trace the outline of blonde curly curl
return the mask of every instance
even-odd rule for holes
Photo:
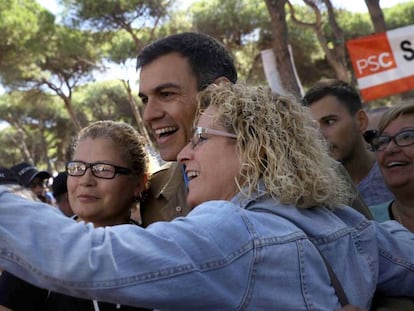
[[[211,85],[205,90],[199,94],[199,112],[210,106],[217,108],[218,113],[213,118],[213,122],[222,126],[228,131],[237,135],[237,149],[242,163],[239,181],[239,190],[248,196],[258,189],[259,183],[263,180],[267,193],[284,204],[293,204],[302,208],[307,208],[318,205],[333,207],[346,201],[350,192],[346,182],[340,177],[336,171],[337,164],[328,154],[326,143],[319,134],[317,123],[311,119],[308,109],[291,98],[272,93],[268,87],[256,87],[239,84],[222,83]]]

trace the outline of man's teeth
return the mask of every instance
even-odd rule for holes
[[[188,171],[187,173],[187,177],[190,179],[197,177],[199,174],[198,172],[192,171]]]
[[[172,127],[167,127],[155,130],[155,133],[158,135],[163,135],[161,134],[172,132],[176,130],[178,128],[174,127],[170,126]]]

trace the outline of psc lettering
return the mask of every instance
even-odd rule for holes
[[[368,74],[366,72],[367,70],[370,73],[376,72],[393,66],[394,64],[394,60],[392,56],[389,52],[384,52],[377,55],[372,55],[367,58],[363,59],[358,59],[356,62],[356,66],[359,74],[362,75]]]
[[[414,47],[412,47],[411,42],[407,40],[405,40],[401,42],[400,46],[402,51],[406,52],[407,53],[403,53],[403,58],[408,61],[410,61],[414,60]]]

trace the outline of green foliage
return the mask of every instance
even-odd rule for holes
[[[3,165],[12,165],[24,159],[61,169],[68,156],[67,152],[71,139],[76,131],[71,121],[72,117],[65,108],[73,102],[73,112],[82,126],[97,120],[109,119],[120,120],[133,124],[135,120],[131,111],[128,95],[121,81],[92,82],[92,73],[107,61],[125,66],[130,59],[134,59],[142,46],[156,39],[174,33],[193,30],[207,33],[221,40],[235,57],[240,79],[255,84],[266,83],[260,55],[261,50],[271,48],[273,41],[268,11],[264,0],[201,0],[193,3],[189,9],[184,11],[173,10],[174,0],[59,0],[65,7],[64,23],[55,25],[55,17],[33,0],[2,0],[0,4],[0,81],[11,92],[0,97],[0,119],[10,122],[11,126],[0,131],[0,144],[8,147],[0,149],[0,156]],[[288,35],[299,76],[306,87],[323,77],[333,77],[334,73],[329,65],[314,33],[291,22],[287,13]],[[338,23],[344,31],[346,40],[370,34],[374,31],[368,13],[355,13],[339,9],[336,15]],[[388,29],[392,29],[412,24],[414,20],[414,2],[409,2],[383,10]],[[314,21],[314,13],[303,4],[295,6],[298,19],[309,22]],[[331,45],[336,40],[326,20],[326,12],[321,6],[324,23],[324,36]],[[373,105],[388,104],[392,101],[398,101],[399,95],[376,101]]]
[[[72,18],[71,23],[77,25],[87,22],[93,27],[95,27],[101,31],[119,29],[122,24],[132,26],[133,23],[140,22],[140,26],[153,23],[160,16],[165,16],[169,5],[172,1],[160,0],[119,0],[115,1],[111,0],[102,0],[98,1],[94,0],[61,0],[60,2],[67,7],[68,11],[74,13],[70,15]]]
[[[313,31],[307,28],[301,27],[292,21],[289,14],[287,14],[287,18],[289,35],[289,43],[291,46],[297,71],[302,83],[306,85],[311,84],[323,73],[323,69],[320,63],[317,67],[315,64],[318,60],[325,57],[321,48],[318,43],[318,39]],[[295,12],[297,19],[309,23],[313,23],[315,19],[313,11],[310,10],[308,6],[302,5],[295,5]]]
[[[7,0],[0,3],[0,29],[2,32],[3,41],[1,45],[8,46],[15,44],[19,46],[23,45],[39,32],[38,18],[35,12],[41,10],[38,4],[34,1],[28,2],[23,2],[23,9],[18,1]]]
[[[34,70],[36,63],[44,61],[45,55],[45,49],[49,42],[49,38],[53,35],[54,27],[54,16],[40,6],[33,0],[20,1],[16,0],[1,1],[0,8],[0,30],[3,40],[0,40],[0,72],[1,82],[7,85],[12,84],[23,77],[22,73],[26,70]]]
[[[368,13],[352,13],[345,10],[341,10],[337,15],[337,20],[339,24],[344,30],[346,40],[352,39],[354,38],[371,34],[374,30]]]
[[[17,163],[21,162],[22,158],[21,152],[19,147],[17,143],[21,138],[18,131],[14,128],[9,126],[0,131],[0,143],[4,146],[8,146],[6,147],[0,148],[0,153],[1,165],[6,167],[10,167]]]
[[[190,9],[193,25],[196,30],[205,32],[217,38],[230,47],[241,46],[251,40],[251,36],[257,37],[256,33],[264,24],[268,19],[266,8],[264,1],[258,0],[228,0],[224,1],[218,0],[207,0],[194,3]]]
[[[80,29],[84,29],[106,35],[101,36],[105,41],[103,55],[112,62],[123,64],[128,59],[135,58],[139,50],[146,44],[154,39],[154,25],[158,25],[160,21],[164,21],[168,15],[167,10],[175,1],[161,0],[117,0],[119,1],[107,0],[98,1],[90,0],[61,0],[60,3],[66,7],[67,17],[65,20],[67,24]]]
[[[173,34],[186,31],[190,31],[194,30],[192,23],[188,15],[188,11],[175,11],[174,14],[170,15],[168,19],[163,23],[156,28],[154,32],[154,37],[153,39],[157,38],[161,38],[166,36],[170,34]]]
[[[113,34],[111,41],[106,44],[105,49],[106,54],[109,60],[119,64],[123,64],[127,59],[131,58],[135,58],[137,54],[136,51],[136,47],[133,40],[130,35],[126,33],[121,31],[117,31],[117,32]]]
[[[64,149],[68,144],[74,132],[65,109],[56,104],[56,98],[38,91],[34,91],[22,92],[16,91],[0,96],[0,116],[2,121],[7,121],[11,126],[1,131],[2,145],[11,147],[2,149],[3,158],[13,163],[6,163],[12,165],[22,161],[27,161],[35,163],[46,163],[50,164],[58,160],[64,161],[65,150]]]
[[[50,55],[46,59],[46,60],[41,66],[41,68],[48,71],[52,74],[58,75],[67,80],[71,78],[78,79],[81,77],[85,78],[93,70],[99,66],[97,64],[101,56],[100,48],[95,41],[93,36],[88,32],[78,30],[60,26],[56,28],[54,39],[51,43]]]
[[[383,10],[386,23],[388,29],[393,29],[409,25],[414,23],[414,2],[410,2],[406,3],[402,3],[394,6],[390,8],[387,8]]]
[[[204,0],[193,3],[189,10],[189,14],[193,30],[203,32],[209,34],[223,42],[226,46],[233,54],[236,60],[236,64],[240,80],[248,80],[254,83],[258,81],[264,82],[264,77],[262,68],[254,66],[260,58],[260,51],[263,46],[267,46],[268,42],[261,44],[262,33],[265,29],[269,29],[269,19],[266,7],[264,1],[260,0],[229,0],[225,1],[215,0]]]
[[[55,85],[58,90],[64,85],[67,87],[72,87],[82,80],[87,78],[91,71],[96,68],[99,61],[100,51],[93,37],[90,33],[61,26],[57,26],[49,23],[43,24],[42,19],[37,20],[38,31],[32,33],[28,33],[29,38],[24,42],[13,50],[7,51],[3,54],[4,59],[0,64],[0,74],[3,84],[12,88],[27,88],[39,87],[47,82]],[[45,27],[49,30],[44,32]]]
[[[107,81],[105,82],[101,82],[89,84],[79,88],[74,96],[74,104],[76,105],[77,109],[84,112],[87,119],[87,123],[93,122],[99,120],[113,120],[124,121],[133,125],[134,120],[129,103],[128,95],[121,81]]]
[[[37,91],[21,92],[16,91],[0,96],[0,121],[6,121],[12,125],[0,131],[0,143],[4,146],[10,146],[10,148],[3,148],[0,153],[3,165],[12,165],[24,160],[35,163],[50,163],[55,170],[62,169],[64,164],[68,159],[71,141],[76,132],[69,119],[68,113],[59,102],[60,98]],[[123,121],[131,124],[135,123],[130,107],[126,90],[120,81],[109,81],[98,83],[91,83],[76,89],[73,100],[76,112],[84,125],[99,120],[114,120]]]

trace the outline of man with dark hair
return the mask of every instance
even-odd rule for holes
[[[309,107],[314,119],[318,121],[320,125],[320,131],[328,143],[331,156],[342,164],[348,172],[357,188],[368,206],[391,200],[393,196],[385,185],[380,171],[374,155],[371,151],[367,149],[362,133],[366,130],[368,123],[367,113],[362,109],[362,105],[360,97],[356,89],[347,83],[343,81],[332,79],[319,81],[307,91],[302,101],[304,105]]]
[[[141,204],[141,212],[142,222],[145,227],[154,221],[171,220],[179,216],[185,216],[189,211],[186,201],[186,177],[180,164],[175,162],[178,153],[188,142],[192,135],[193,120],[196,112],[197,93],[209,84],[223,80],[229,81],[233,83],[237,81],[237,72],[231,55],[222,44],[212,37],[201,33],[187,32],[169,36],[154,42],[144,48],[137,58],[137,68],[140,73],[140,80],[139,95],[145,105],[144,120],[153,133],[157,143],[161,157],[165,161],[170,161],[158,172],[152,176],[149,190]]]
[[[56,204],[60,211],[65,215],[69,217],[73,217],[74,213],[72,210],[69,202],[67,186],[67,180],[68,174],[64,171],[60,172],[59,172],[57,176],[53,177],[52,192],[53,195],[56,200]]]
[[[214,38],[206,34],[190,32],[183,33],[172,35],[156,41],[143,48],[137,58],[137,69],[141,69],[145,66],[162,57],[172,53],[176,53],[187,60],[190,67],[197,81],[197,86],[199,91],[205,88],[210,84],[215,82],[217,78],[224,77],[234,84],[237,80],[237,73],[232,56],[226,48],[218,41]]]

